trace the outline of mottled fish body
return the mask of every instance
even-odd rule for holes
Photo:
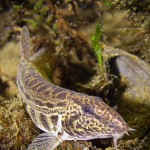
[[[118,139],[124,135],[130,129],[126,123],[123,119],[114,109],[110,107],[101,100],[101,98],[87,95],[82,93],[78,93],[55,85],[40,73],[36,68],[30,54],[30,38],[28,28],[24,27],[21,34],[21,61],[18,73],[17,79],[17,83],[20,93],[21,98],[26,104],[27,111],[35,124],[39,128],[45,132],[45,133],[39,135],[30,145],[27,149],[48,150],[52,150],[56,148],[59,144],[66,140],[86,140],[98,138],[106,138],[113,137],[115,146],[117,148],[116,144]]]

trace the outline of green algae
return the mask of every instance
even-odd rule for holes
[[[102,38],[102,29],[99,23],[97,23],[96,28],[95,34],[93,35],[91,39],[93,48],[94,48],[95,53],[97,57],[99,64],[102,70],[103,68],[103,55],[102,57],[103,46],[99,44],[99,43]]]
[[[42,7],[43,0],[38,0],[35,5],[34,8],[35,12],[38,12]]]

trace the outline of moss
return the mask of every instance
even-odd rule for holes
[[[38,12],[42,7],[43,0],[38,0],[35,5],[34,8],[35,12]]]
[[[112,5],[110,0],[104,0],[104,2],[107,7],[111,7],[111,5]]]
[[[15,10],[16,9],[19,13],[23,7],[22,5],[15,5],[13,6]]]
[[[125,9],[123,8],[128,9],[135,11],[146,11],[150,10],[149,4],[149,0],[142,0],[144,1],[138,0],[129,0],[131,1],[125,0],[120,0],[122,1],[118,0],[112,0],[111,3],[114,7],[116,7],[120,9]]]
[[[32,19],[25,18],[21,21],[27,22],[25,23],[29,25],[27,26],[31,27],[29,28],[34,31],[37,30],[38,26],[38,23]]]
[[[0,96],[0,124],[1,128],[0,133],[0,144],[1,142],[0,149],[6,150],[9,149],[23,149],[25,150],[27,146],[39,133],[39,129],[37,129],[28,115],[25,110],[21,100],[16,98],[8,100]]]

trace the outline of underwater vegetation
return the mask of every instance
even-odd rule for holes
[[[41,72],[44,70],[49,78],[57,85],[79,92],[91,95],[102,97],[106,103],[112,107],[117,106],[117,110],[128,124],[136,130],[132,133],[129,133],[129,136],[126,135],[118,141],[118,150],[150,150],[150,96],[149,97],[150,90],[150,69],[149,65],[150,61],[150,22],[149,15],[150,7],[149,0],[136,0],[132,1],[122,0],[106,0],[102,1],[82,0],[78,1],[68,0],[61,1],[57,0],[47,1],[49,0],[37,0],[6,1],[2,0],[0,3],[0,19],[2,20],[0,24],[0,149],[7,150],[25,149],[41,131],[34,125],[27,113],[24,105],[19,96],[16,84],[16,76],[20,59],[19,49],[20,49],[19,41],[21,28],[25,25],[29,28],[31,35],[32,53],[42,52],[46,52],[43,56],[39,58],[39,62],[37,66]],[[57,149],[72,150],[87,148],[95,150],[101,149],[112,150],[113,149],[112,139],[97,139],[99,140],[73,142],[68,141],[61,144]],[[103,71],[100,70],[100,66],[103,66]],[[90,39],[93,35],[93,40]]]
[[[103,68],[103,58],[102,53],[103,49],[102,45],[99,44],[101,43],[99,43],[102,38],[102,29],[99,23],[97,23],[96,28],[95,34],[93,35],[91,39],[93,48],[94,48],[94,50],[98,60],[98,62],[101,68]]]

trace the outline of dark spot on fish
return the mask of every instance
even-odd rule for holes
[[[44,106],[44,103],[37,99],[33,98],[33,102],[34,101],[36,105],[43,106]]]
[[[93,112],[93,108],[89,105],[82,105],[82,111],[86,114],[92,114]]]
[[[71,129],[71,127],[70,127],[68,122],[65,121],[67,120],[63,121],[62,120],[62,125],[66,133],[67,133],[71,136],[74,136],[74,134]]]
[[[101,127],[101,131],[102,133],[106,133],[106,129],[103,127]]]
[[[36,119],[35,112],[31,107],[29,110],[29,113],[32,119],[36,126],[38,126],[38,123]]]
[[[25,85],[29,85],[28,84],[30,80],[29,79],[25,79],[24,82]]]
[[[100,107],[100,110],[103,111],[105,110],[105,107]]]
[[[49,86],[50,85],[46,84],[45,85],[36,90],[36,92],[41,92],[47,89]]]
[[[58,94],[62,92],[62,88],[59,87],[57,88],[52,85],[51,85],[54,90],[53,90],[51,94],[52,94],[55,99],[57,97],[57,93]]]
[[[88,124],[91,122],[88,120],[85,122]]]
[[[65,92],[60,92],[60,93],[56,95],[56,99],[65,99],[67,94],[66,90]]]
[[[108,107],[106,108],[106,112],[112,112],[113,114],[112,108]]]
[[[44,95],[47,95],[51,92],[48,90],[44,91],[43,92]]]
[[[80,101],[75,97],[71,97],[71,99],[75,104],[79,104],[80,106]]]
[[[74,116],[71,116],[70,119],[67,120],[67,121],[69,125],[69,127],[73,129],[74,127]]]
[[[38,79],[42,79],[41,78],[38,74],[34,73],[33,72],[33,77]]]
[[[42,86],[43,84],[43,82],[39,82],[39,83],[33,86],[32,85],[32,90],[36,91],[38,87]]]
[[[38,82],[38,79],[34,79],[28,82],[30,83],[26,84],[30,87],[31,87]]]
[[[123,122],[123,119],[122,118],[118,116],[117,119],[119,122]]]
[[[76,126],[77,130],[78,129],[82,128],[81,124],[77,123]]]
[[[92,117],[93,116],[101,122],[104,122],[105,121],[101,116],[96,114],[97,113],[91,112]]]
[[[80,132],[76,130],[74,130],[74,132],[78,138],[79,137],[81,136],[85,133],[83,132],[81,132],[80,130]]]
[[[97,125],[100,127],[102,127],[102,124]]]
[[[65,107],[66,105],[66,103],[64,102],[58,102],[56,105],[56,106],[61,107]]]
[[[29,101],[30,99],[30,95],[24,92],[25,96]]]
[[[71,117],[70,118],[70,122],[72,122],[72,123],[79,118],[77,116],[73,116]]]
[[[44,104],[49,108],[53,108],[54,106],[55,105],[49,102],[48,102]]]
[[[77,106],[75,105],[74,105],[71,107],[75,110],[77,110]]]
[[[54,115],[50,117],[53,124],[56,125],[57,125],[58,120],[58,116],[56,114],[54,117]]]
[[[47,118],[44,114],[40,113],[39,115],[39,119],[40,119],[43,126],[46,130],[51,130],[51,129],[48,123]]]

